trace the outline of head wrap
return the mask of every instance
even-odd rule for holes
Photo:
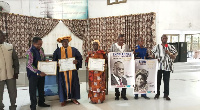
[[[63,36],[65,37],[61,37],[57,39],[57,42],[61,43],[63,41],[61,40],[67,39],[69,43],[72,39],[71,36]]]
[[[93,43],[92,44],[95,42],[97,42],[100,47],[100,44],[99,40],[95,40],[91,42]]]

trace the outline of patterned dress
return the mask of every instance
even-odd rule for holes
[[[90,99],[91,103],[103,103],[104,99],[105,101],[106,84],[106,80],[105,77],[106,79],[105,70],[104,72],[98,71],[89,71],[89,89],[88,98]],[[89,58],[93,58],[106,59],[106,52],[105,52],[102,50],[97,50],[99,51],[94,51],[88,52],[87,58],[86,59],[86,63],[88,62]]]

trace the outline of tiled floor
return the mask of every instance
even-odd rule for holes
[[[106,97],[106,99],[104,103],[100,104],[93,104],[89,103],[87,96],[86,88],[86,84],[85,82],[81,82],[81,99],[78,101],[82,104],[76,105],[70,102],[64,107],[61,107],[59,102],[58,97],[46,97],[46,103],[50,104],[52,106],[48,108],[41,108],[39,107],[36,109],[41,110],[94,110],[146,110],[200,110],[200,62],[198,65],[199,60],[197,60],[198,62],[192,60],[192,61],[185,63],[176,63],[175,66],[175,72],[171,74],[170,87],[170,95],[171,101],[167,101],[162,98],[163,94],[161,95],[160,99],[156,100],[153,99],[154,95],[155,94],[146,94],[151,98],[150,100],[146,100],[142,98],[140,98],[137,100],[134,99],[133,92],[132,94],[133,89],[127,89],[127,97],[129,98],[128,102],[121,99],[119,101],[115,101],[114,98],[114,89],[109,89],[109,93]],[[29,110],[30,101],[29,98],[28,87],[18,87],[17,106],[17,110]],[[4,99],[3,101],[5,105],[5,110],[8,110],[8,106],[10,105],[7,89],[5,89],[4,95]],[[163,86],[162,84],[161,90],[163,90]]]

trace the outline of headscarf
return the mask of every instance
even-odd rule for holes
[[[100,45],[100,44],[99,40],[96,40],[92,41],[92,45],[94,42],[97,42],[99,47]]]

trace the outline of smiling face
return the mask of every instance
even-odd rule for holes
[[[121,77],[119,78],[123,77],[124,73],[124,66],[122,62],[117,62],[115,65],[115,70],[114,74],[118,77]]]
[[[62,40],[62,46],[65,48],[69,47],[68,46],[69,41],[67,39],[63,39],[65,40]]]
[[[41,49],[43,42],[42,40],[38,40],[37,43],[33,43],[33,44],[38,50]]]
[[[145,81],[144,77],[142,75],[138,75],[136,78],[136,85],[139,87],[141,87],[146,84]]]

